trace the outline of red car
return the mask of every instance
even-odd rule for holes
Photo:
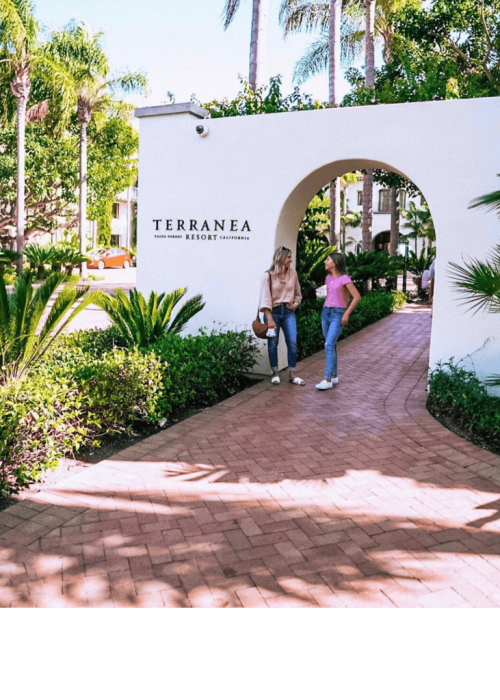
[[[130,267],[132,260],[130,255],[127,251],[120,248],[112,248],[110,249],[100,249],[89,253],[91,260],[87,264],[88,269],[101,269],[112,267],[121,267],[125,269]]]

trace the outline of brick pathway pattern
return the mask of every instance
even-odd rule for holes
[[[29,496],[0,514],[0,606],[337,607],[500,607],[500,458],[454,435],[434,420],[425,409],[426,372],[430,326],[430,313],[402,311],[339,343],[339,385],[327,392],[317,392],[313,385],[323,376],[323,352],[302,363],[300,373],[308,382],[304,389],[284,382],[277,388],[264,381],[229,399],[98,464]]]

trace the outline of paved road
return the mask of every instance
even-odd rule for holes
[[[29,497],[0,514],[0,605],[25,606],[396,607],[500,607],[500,458],[461,439],[438,424],[425,410],[426,370],[431,319],[427,310],[404,310],[340,342],[339,385],[329,392],[316,392],[313,385],[323,374],[322,352],[301,363],[300,374],[308,381],[305,387],[263,382],[106,460]]]

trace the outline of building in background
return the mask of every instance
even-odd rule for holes
[[[373,219],[372,238],[374,250],[389,250],[391,220],[390,209],[390,190],[382,185],[374,182],[373,191]],[[346,198],[345,211],[362,214],[363,181],[361,180],[345,187],[345,194]],[[401,213],[409,207],[411,201],[418,208],[422,208],[423,204],[421,196],[409,197],[405,191],[401,191],[399,203],[401,212],[399,226],[400,236],[406,236],[410,232],[403,226],[407,221]],[[362,243],[362,225],[356,227],[346,226],[346,251],[356,252],[357,248]],[[417,254],[421,252],[426,243],[426,238],[417,238]],[[415,243],[413,238],[408,238],[410,250],[415,250]]]

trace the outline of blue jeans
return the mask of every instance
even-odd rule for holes
[[[345,312],[345,308],[337,307],[328,307],[324,306],[322,312],[322,328],[325,341],[326,360],[325,379],[329,379],[333,376],[337,376],[337,341],[342,329],[341,320]]]
[[[268,339],[268,350],[270,363],[273,371],[278,370],[278,347],[280,328],[283,328],[288,354],[288,367],[290,371],[295,372],[297,360],[297,330],[295,312],[289,309],[285,303],[272,308],[272,316],[276,325],[276,335]],[[264,313],[264,318],[267,323],[267,318]]]

